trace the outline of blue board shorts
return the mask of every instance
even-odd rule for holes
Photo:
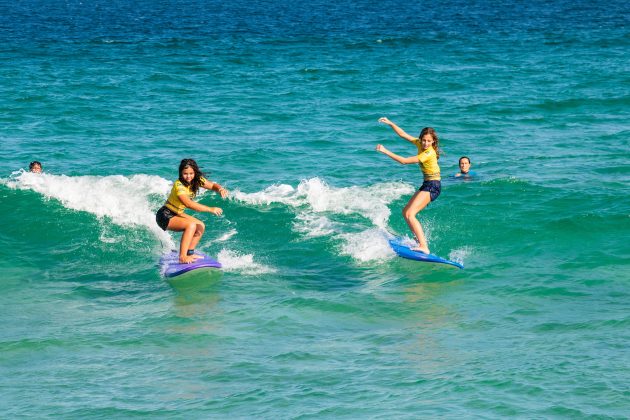
[[[156,221],[160,228],[166,231],[169,223],[170,219],[177,215],[177,214],[165,206],[163,206],[157,211],[156,216]]]
[[[437,199],[438,197],[441,193],[441,181],[435,180],[431,181],[424,181],[420,188],[419,187],[419,191],[425,191],[429,192],[431,202]]]

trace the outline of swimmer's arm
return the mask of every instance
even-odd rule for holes
[[[418,156],[404,157],[398,155],[390,151],[380,144],[376,146],[376,150],[388,156],[399,163],[404,164],[416,164],[420,162]]]
[[[227,189],[224,188],[220,185],[218,183],[206,180],[203,186],[202,187],[209,190],[215,191],[220,194],[222,198],[223,198],[227,197],[229,193]]]
[[[187,195],[183,194],[178,196],[179,200],[188,208],[200,212],[208,212],[214,214],[218,216],[222,214],[222,209],[218,207],[210,207],[196,202],[190,199]]]
[[[398,136],[410,142],[414,142],[418,139],[406,133],[402,128],[401,128],[387,118],[383,117],[379,119],[379,122],[383,123],[390,126]]]

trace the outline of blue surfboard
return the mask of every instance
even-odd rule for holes
[[[404,244],[402,238],[395,237],[389,240],[390,246],[398,256],[404,258],[422,262],[437,263],[451,265],[463,269],[463,265],[459,263],[445,259],[433,254],[428,254],[418,251],[411,250],[409,246]]]
[[[178,251],[172,251],[160,258],[160,263],[164,276],[168,278],[173,278],[192,271],[215,270],[219,269],[223,266],[218,261],[211,258],[204,254],[197,252],[195,254],[203,257],[189,264],[179,263],[179,255]]]

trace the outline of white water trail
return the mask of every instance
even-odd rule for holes
[[[237,190],[233,192],[234,199],[255,206],[281,204],[288,206],[295,211],[296,217],[293,223],[293,229],[305,238],[330,237],[341,242],[339,253],[349,255],[361,262],[391,258],[393,253],[387,242],[387,222],[391,214],[389,206],[393,201],[403,196],[413,193],[414,189],[411,185],[400,182],[381,183],[363,187],[355,186],[338,188],[330,186],[318,177],[300,181],[296,188],[286,184],[276,184],[254,193],[245,193]],[[365,224],[356,223],[352,224],[337,222],[333,219],[339,215],[357,215],[367,219],[372,226],[366,229]]]
[[[141,174],[129,176],[116,175],[106,176],[76,176],[56,175],[45,173],[38,174],[20,171],[13,174],[9,179],[4,182],[9,188],[34,191],[41,194],[47,199],[59,201],[64,207],[72,210],[86,212],[94,215],[99,219],[108,219],[114,224],[125,227],[144,227],[153,233],[158,239],[164,243],[166,248],[173,248],[175,244],[169,235],[158,227],[155,221],[155,212],[161,205],[171,186],[170,182],[158,176],[146,175]],[[101,240],[106,243],[118,242],[121,238],[110,236],[105,232],[101,232]]]

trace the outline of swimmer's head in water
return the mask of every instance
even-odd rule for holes
[[[471,163],[469,158],[465,156],[462,156],[459,160],[459,165],[460,171],[463,175],[468,173],[470,169]]]
[[[41,173],[42,171],[42,166],[40,162],[38,161],[34,161],[29,164],[29,171],[32,172],[37,173]]]

